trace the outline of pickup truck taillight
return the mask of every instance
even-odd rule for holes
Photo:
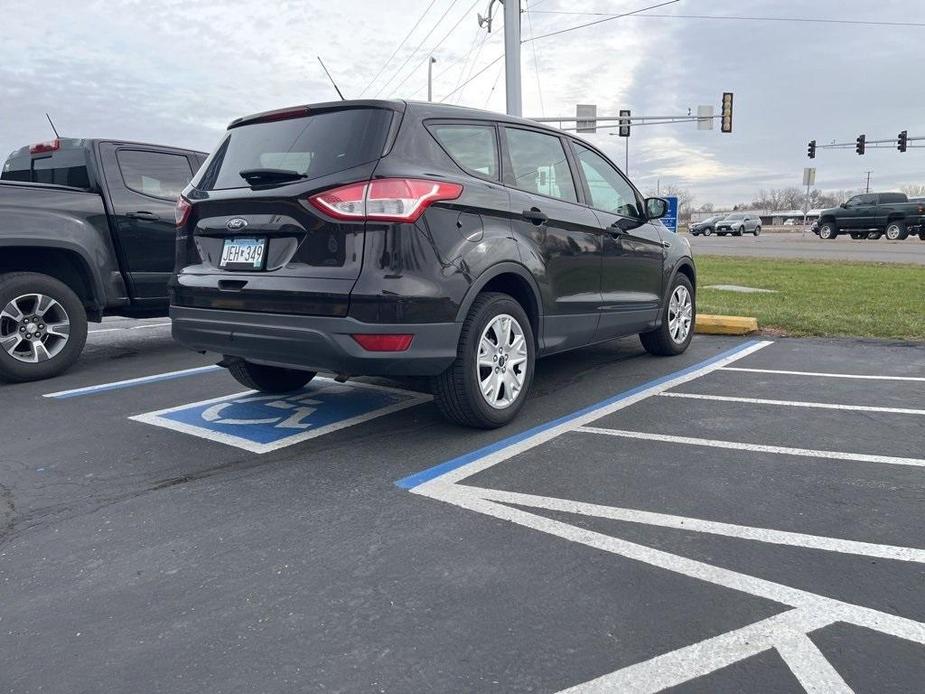
[[[181,196],[179,196],[177,202],[175,210],[176,227],[181,227],[185,225],[189,217],[192,207],[188,200]]]
[[[335,219],[360,221],[365,220],[377,221],[414,222],[420,217],[428,206],[437,201],[457,199],[462,193],[463,185],[442,181],[401,178],[386,178],[342,186],[312,196],[307,199],[313,206]]]
[[[61,145],[59,138],[50,141],[34,144],[29,147],[30,153],[35,154],[46,153],[56,151],[60,149]]]

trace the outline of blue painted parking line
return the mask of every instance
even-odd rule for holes
[[[650,391],[654,394],[657,389],[736,357],[745,352],[753,350],[757,345],[771,344],[753,339],[715,356],[686,368],[647,382],[609,398],[576,411],[445,462],[395,481],[395,485],[404,489],[411,489],[465,466],[536,437],[541,437],[555,429],[566,428],[571,424],[578,426],[580,420],[589,417],[603,416],[604,411],[616,405]]]
[[[133,420],[215,441],[257,453],[266,453],[410,407],[432,399],[430,395],[359,382],[342,384],[327,378],[315,378],[309,385],[298,391],[282,395],[272,395],[249,391],[182,405],[129,417]]]
[[[42,397],[57,399],[65,399],[89,395],[151,383],[176,379],[221,370],[222,367],[215,365],[206,366],[193,368],[106,383],[45,394]]]

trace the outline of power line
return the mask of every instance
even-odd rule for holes
[[[446,40],[455,30],[459,25],[471,12],[480,0],[475,0],[465,11],[441,39],[436,42],[428,52],[426,52],[421,61],[414,65],[411,70],[399,84],[392,88],[391,93],[397,92],[426,60],[434,53],[435,49],[442,45]],[[455,4],[457,0],[454,0],[449,9]]]
[[[440,99],[441,103],[458,91],[463,88],[472,81],[477,78],[491,67],[504,58],[504,54],[501,54],[494,59],[460,85]]]
[[[504,65],[500,65],[495,80],[490,91],[489,92],[482,109],[487,109],[488,105],[493,94],[496,88],[498,82],[500,78],[503,66]]]
[[[639,14],[646,11],[674,4],[681,0],[666,0],[666,1],[625,13],[607,16],[601,19],[548,33],[535,36],[521,42],[524,43],[531,42],[537,40],[554,36],[621,18]]]
[[[532,48],[535,74],[536,78],[538,93],[540,104],[541,115],[545,116],[545,110],[543,100],[537,54],[535,43],[532,43]],[[527,17],[531,40],[534,35],[534,30],[532,24],[532,16],[527,9]]]
[[[399,68],[393,73],[392,77],[383,84],[374,96],[377,97],[401,72],[408,63],[418,52],[425,42],[436,29],[454,6],[458,0],[453,0],[434,25],[431,28],[418,45],[408,56]]]
[[[757,21],[834,24],[900,27],[925,27],[925,23],[917,22],[884,21],[872,20],[849,20],[826,18],[767,17],[749,16],[692,15],[680,14],[648,13],[648,14],[638,16],[645,18],[666,18],[716,20],[745,21]],[[610,13],[594,12],[544,11],[528,10],[529,13],[537,14],[592,16],[602,16],[610,18],[616,18],[630,15],[614,15]]]
[[[381,75],[391,61],[407,41],[436,2],[438,0],[431,0],[431,2],[424,11],[390,56],[380,68],[376,74],[363,89],[360,94],[361,97],[369,88]]]

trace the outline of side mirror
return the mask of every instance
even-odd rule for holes
[[[839,205],[842,208],[848,209],[846,208],[848,207],[846,202],[844,202]]]
[[[645,204],[646,216],[648,220],[652,220],[662,218],[667,214],[668,208],[668,201],[657,197],[645,198]]]

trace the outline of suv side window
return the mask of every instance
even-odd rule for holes
[[[594,208],[632,218],[641,218],[636,192],[619,172],[597,153],[577,143],[573,143],[578,161],[588,186],[591,204]]]
[[[187,156],[148,151],[119,149],[116,155],[120,170],[126,187],[141,194],[164,199],[176,199],[193,176]]]
[[[438,142],[461,168],[477,176],[498,180],[498,154],[496,130],[492,125],[458,124],[443,123],[430,125],[429,129]]]
[[[577,195],[567,156],[560,138],[554,135],[516,128],[505,127],[505,132],[511,164],[511,184],[521,190],[577,203]]]

